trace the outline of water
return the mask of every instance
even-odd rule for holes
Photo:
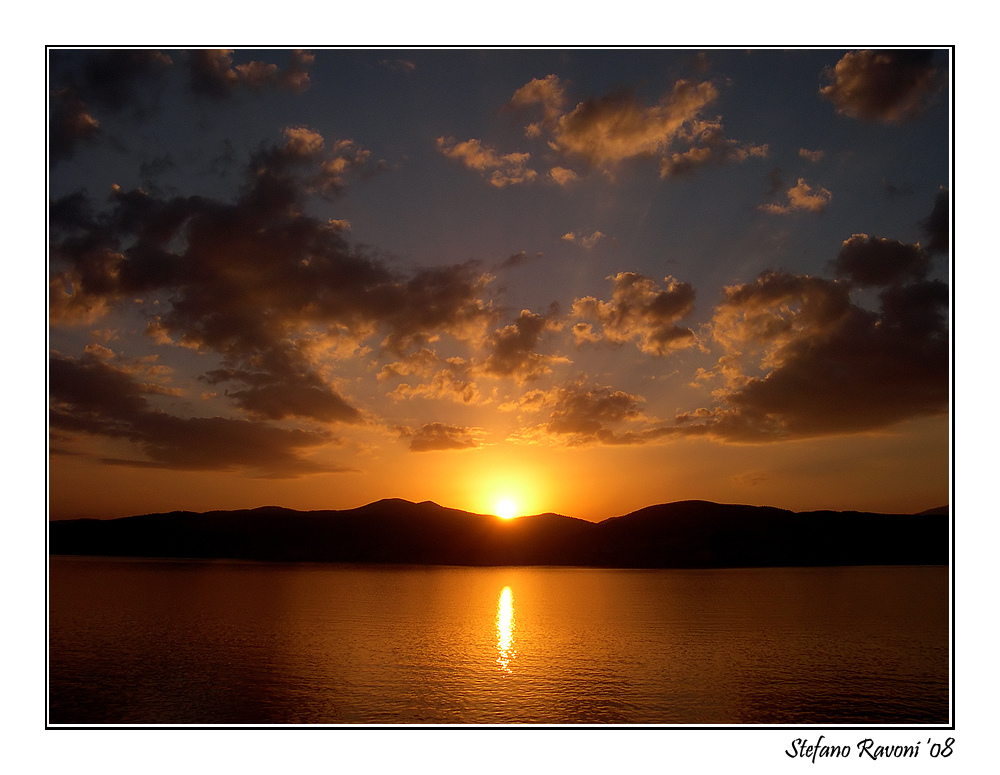
[[[379,567],[53,557],[50,564],[49,720],[51,724],[804,724],[949,723],[948,569],[939,567],[695,570],[627,570],[540,568]]]

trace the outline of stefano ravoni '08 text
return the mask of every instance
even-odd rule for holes
[[[796,738],[785,752],[788,757],[807,759],[815,763],[817,759],[849,758],[853,755],[863,759],[889,759],[914,758],[928,756],[932,758],[946,758],[951,756],[954,749],[955,739],[950,736],[942,741],[931,738],[906,745],[883,745],[869,737],[857,742],[854,746],[847,744],[835,745],[828,742],[824,743],[825,736],[821,735],[814,744],[807,738]]]

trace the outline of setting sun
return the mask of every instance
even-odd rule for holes
[[[504,519],[511,519],[517,514],[517,506],[511,499],[502,499],[497,503],[495,511],[496,515]]]

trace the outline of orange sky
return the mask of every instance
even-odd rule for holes
[[[280,505],[300,509],[350,508],[390,496],[491,513],[506,498],[523,514],[551,511],[598,521],[662,501],[701,499],[791,508],[916,512],[949,502],[950,221],[949,50],[885,52],[820,50],[311,51],[50,51],[49,197],[49,505],[52,518]]]

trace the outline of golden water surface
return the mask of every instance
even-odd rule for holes
[[[571,568],[374,567],[53,557],[50,566],[49,722],[53,724],[666,724],[947,723],[949,711],[948,569],[935,567],[705,570],[606,570]]]

